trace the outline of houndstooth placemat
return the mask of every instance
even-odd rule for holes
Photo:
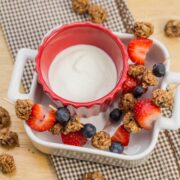
[[[85,21],[88,17],[77,15],[71,10],[71,0],[0,0],[0,23],[14,59],[18,50],[23,47],[36,49],[42,38],[46,32],[55,26],[66,23],[81,21]],[[57,173],[58,179],[67,180],[74,180],[81,179],[82,175],[86,172],[97,170],[101,170],[108,180],[180,180],[180,130],[176,131],[165,131],[160,133],[159,140],[155,149],[151,157],[146,164],[136,168],[128,169],[99,164],[90,162],[82,161],[55,156],[50,156]],[[92,0],[92,2],[97,2],[103,5],[108,10],[109,16],[108,22],[103,25],[115,31],[128,32],[134,21],[132,16],[123,0]],[[22,81],[27,93],[31,83],[34,66],[34,62],[30,60],[26,65]],[[167,109],[163,111],[165,116],[171,116],[171,110]]]

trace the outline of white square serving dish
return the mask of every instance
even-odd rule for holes
[[[89,143],[83,147],[79,147],[62,144],[61,141],[60,136],[53,136],[48,132],[39,133],[34,131],[24,122],[24,127],[27,134],[36,148],[44,153],[57,155],[72,158],[91,161],[118,166],[129,167],[133,167],[142,164],[148,158],[155,147],[158,139],[158,135],[161,129],[176,129],[180,128],[180,111],[177,110],[180,105],[180,87],[178,87],[176,91],[175,99],[172,118],[168,118],[162,117],[157,120],[152,131],[145,131],[145,130],[138,134],[131,135],[130,139],[130,143],[125,150],[123,154],[117,154],[106,151],[99,150],[92,147]],[[22,49],[18,52],[10,84],[8,94],[9,99],[14,101],[18,99],[31,99],[36,102],[40,103],[47,106],[50,104],[54,105],[52,101],[49,98],[43,91],[41,87],[37,82],[37,76],[35,71],[34,76],[31,86],[30,93],[26,94],[21,94],[19,91],[19,87],[25,64],[28,58],[34,60],[37,53],[37,50],[26,49]],[[169,54],[167,50],[163,44],[157,40],[152,38],[154,43],[153,47],[147,57],[147,65],[152,68],[153,64],[166,62],[166,77],[160,81],[161,88],[165,89],[169,83],[180,82],[180,73],[169,72]],[[90,122],[96,125],[98,131],[99,130],[103,129],[105,125],[105,118],[109,112],[112,107],[111,107],[104,113],[100,113],[99,115],[86,118],[82,118],[82,122]],[[123,33],[115,33],[122,41],[126,45],[133,37],[132,35]],[[111,129],[106,129],[110,134],[114,131],[115,127],[109,128]],[[145,95],[148,96],[148,93]]]

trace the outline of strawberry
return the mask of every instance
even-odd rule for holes
[[[160,113],[160,108],[158,107],[154,104],[152,102],[150,99],[142,99],[140,100],[135,104],[134,109],[135,118],[139,125],[143,128],[148,130],[152,128],[153,126],[153,122],[159,117],[161,112]]]
[[[143,66],[146,56],[146,55],[151,47],[153,43],[153,41],[149,39],[141,38],[139,39],[134,39],[129,42],[128,47],[128,53],[131,60],[136,64],[142,64]]]
[[[116,141],[117,141],[123,145],[126,146],[129,144],[129,139],[130,133],[125,129],[123,125],[121,125],[116,131],[114,135],[113,135],[111,139],[113,142]]]
[[[124,82],[122,87],[123,89],[123,94],[130,92],[132,92],[137,85],[138,84],[137,80],[136,80],[133,78],[129,76],[127,76],[126,80]]]
[[[30,116],[28,120],[27,121],[28,124],[33,130],[41,132],[48,130],[55,124],[56,120],[55,115],[55,111],[51,110],[50,110],[47,112],[46,113],[42,105],[38,104],[34,104],[33,108],[32,106],[32,111]]]
[[[82,131],[76,131],[78,132],[73,132],[66,135],[62,133],[61,134],[62,142],[65,144],[77,146],[84,146],[82,145],[86,144],[87,140],[83,135]]]

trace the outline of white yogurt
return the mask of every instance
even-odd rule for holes
[[[58,54],[54,59],[50,67],[48,76],[50,85],[52,89],[55,93],[63,98],[73,101],[78,102],[89,102],[100,98],[107,94],[115,87],[117,80],[117,73],[116,68],[110,56],[104,51],[94,46],[88,45],[76,45],[65,49]]]

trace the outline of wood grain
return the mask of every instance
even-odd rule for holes
[[[10,112],[12,120],[12,125],[11,129],[18,132],[20,141],[20,147],[11,150],[7,150],[3,148],[0,148],[0,153],[5,152],[13,155],[15,159],[17,166],[17,170],[15,174],[11,175],[4,175],[0,173],[0,179],[3,180],[10,180],[8,179],[17,180],[41,180],[45,179],[49,180],[53,180],[57,179],[53,168],[47,156],[41,153],[35,149],[25,133],[23,127],[22,122],[16,118],[13,105],[3,100],[4,97],[6,97],[8,86],[13,66],[12,59],[3,35],[0,29],[0,105],[6,108]],[[164,35],[163,30],[165,24],[167,20],[175,18],[180,18],[180,5],[179,0],[166,0],[162,1],[152,0],[128,0],[128,5],[136,20],[143,21],[148,21],[152,22],[155,26],[155,32],[154,36],[161,41],[166,45],[171,55],[171,70],[173,71],[180,72],[180,38],[172,39],[168,38]]]

